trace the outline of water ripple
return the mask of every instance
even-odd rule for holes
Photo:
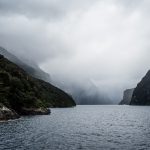
[[[43,116],[23,117],[20,119],[14,121],[4,122],[0,122],[0,150],[27,150],[74,150],[80,149],[87,150],[126,150],[134,150],[132,149],[141,150],[150,149],[150,142],[149,144],[150,136],[150,107],[120,106],[77,106],[76,108],[60,109],[52,109],[52,114],[49,116]]]

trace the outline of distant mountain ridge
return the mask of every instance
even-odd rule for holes
[[[72,92],[72,95],[78,105],[106,105],[113,104],[113,103],[109,97],[105,94],[102,93],[96,86],[92,85],[85,87],[79,86],[75,85],[77,86],[73,86],[73,88],[71,90],[75,92]]]
[[[32,76],[39,79],[43,80],[47,82],[50,82],[51,81],[50,76],[50,75],[39,68],[39,67],[35,65],[31,65],[26,62],[22,61],[14,55],[12,54],[4,48],[0,46],[0,54],[4,56],[6,58],[12,62],[16,64],[22,68],[28,73]]]

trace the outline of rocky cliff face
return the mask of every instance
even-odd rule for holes
[[[137,86],[134,91],[133,94],[130,104],[133,105],[150,105],[150,69],[145,76]]]
[[[129,105],[131,101],[132,95],[133,95],[134,87],[133,89],[129,89],[125,90],[123,96],[123,100],[118,104],[123,105]]]
[[[34,78],[27,73],[21,68],[15,64],[9,61],[8,59],[4,58],[4,56],[0,55],[0,103],[1,103],[5,106],[11,110],[16,110],[14,111],[20,115],[28,114],[26,115],[33,114],[48,114],[50,113],[49,109],[46,108],[50,107],[71,107],[76,105],[74,101],[71,96],[54,86],[46,82],[39,79]]]

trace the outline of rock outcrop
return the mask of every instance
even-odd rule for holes
[[[150,69],[145,76],[137,86],[134,91],[133,94],[130,104],[133,105],[150,105]]]
[[[121,105],[129,105],[131,101],[132,96],[133,94],[134,88],[130,89],[128,89],[124,91],[123,98],[123,100],[118,104]]]
[[[10,109],[9,109],[3,105],[1,103],[0,106],[0,121],[5,120],[15,119],[19,118],[19,115],[14,111]]]

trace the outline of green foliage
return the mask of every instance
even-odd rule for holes
[[[1,103],[6,106],[9,107],[10,107],[10,105],[7,98],[3,95],[1,95],[0,98],[0,103]]]
[[[15,112],[20,112],[22,108],[37,108],[44,107],[42,108],[51,107],[68,107],[75,106],[75,103],[71,97],[67,94],[66,93],[50,84],[38,79],[32,77],[27,74],[24,70],[20,68],[16,65],[4,58],[0,59],[0,103],[4,104],[9,107],[15,110],[17,111]]]
[[[24,90],[24,85],[20,79],[16,77],[12,77],[11,82],[11,88],[14,89],[18,89],[22,91]]]
[[[4,107],[3,106],[0,102],[0,108]]]
[[[10,76],[9,73],[8,73],[4,71],[0,71],[0,83],[5,85],[5,86],[9,85],[10,80]]]

